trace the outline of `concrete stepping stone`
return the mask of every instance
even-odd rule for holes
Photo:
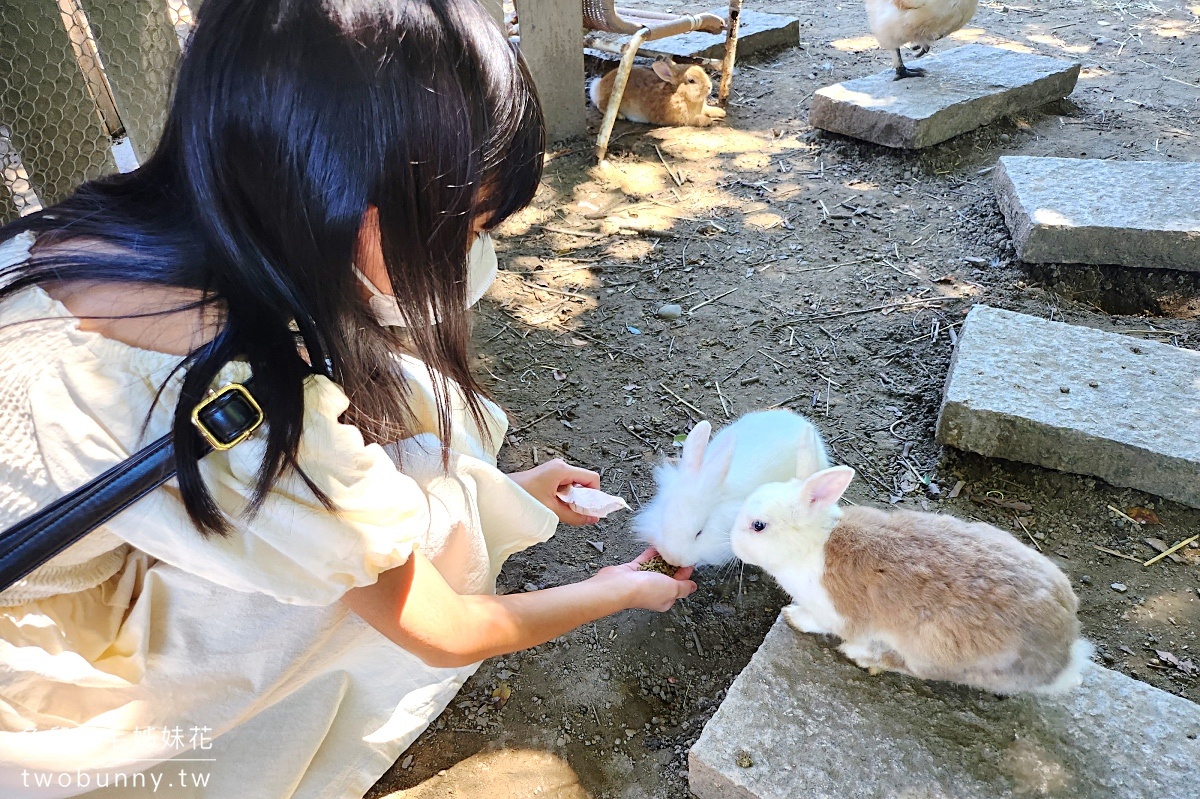
[[[740,18],[737,53],[739,61],[753,55],[799,44],[799,20],[794,17],[742,9]],[[726,35],[701,32],[693,32],[644,43],[639,52],[650,57],[662,56],[721,59],[724,54]],[[723,18],[728,16],[729,9],[727,5],[712,9],[708,12]],[[612,39],[623,46],[631,37],[623,36]],[[614,62],[619,60],[619,56],[613,55]]]
[[[1084,159],[1032,157],[1002,157],[995,177],[995,191],[1020,259],[1028,262],[1106,264],[1200,271],[1200,163],[1124,162]]]
[[[979,305],[965,319],[951,365],[937,426],[938,442],[972,452],[1100,478],[1113,485],[1138,489],[1200,508],[1200,352]]]
[[[1081,69],[1078,63],[973,43],[908,63],[927,69],[926,76],[895,81],[893,70],[819,89],[813,97],[809,119],[813,127],[894,148],[913,149],[925,148],[986,125],[998,119],[1067,97],[1074,89]]]
[[[1082,687],[1061,697],[1001,697],[945,683],[925,683],[892,674],[872,676],[845,660],[828,640],[795,632],[780,618],[689,753],[689,785],[697,799],[1141,799],[1184,799],[1197,796],[1196,765],[1200,760],[1200,706],[1095,664],[1086,668]]]

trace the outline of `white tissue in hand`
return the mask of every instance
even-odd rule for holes
[[[607,494],[599,490],[576,485],[564,491],[560,491],[557,496],[573,510],[581,515],[602,518],[618,510],[624,509],[628,511],[629,507],[623,498]]]

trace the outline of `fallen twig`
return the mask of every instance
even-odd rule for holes
[[[694,411],[703,418],[705,416],[704,412],[681,397],[663,383],[660,383],[660,387],[681,403]]]
[[[667,163],[661,151],[657,145],[653,145],[659,159],[670,177],[677,187],[682,187],[682,180],[678,177]]]
[[[1144,566],[1149,566],[1173,554],[1184,547],[1193,542],[1200,539],[1200,535],[1196,535],[1181,541],[1142,564]]]
[[[544,225],[532,225],[532,227],[549,232],[582,237],[599,239],[609,237],[604,234],[582,231],[571,230],[567,229]]]
[[[688,309],[686,313],[690,314],[699,309],[715,302],[739,290],[739,288],[735,288],[725,292],[711,299],[702,302]]]
[[[786,320],[775,326],[772,330],[778,330],[789,325],[803,322],[826,321],[856,315],[915,306],[929,303],[962,299],[957,297],[938,296],[865,308],[831,314],[813,315]]]
[[[1114,556],[1135,562],[1141,564],[1142,562],[1139,558],[1133,557],[1117,551],[1093,544],[1093,548],[1098,551]]]

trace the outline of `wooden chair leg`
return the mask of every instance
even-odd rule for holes
[[[726,105],[730,93],[736,55],[742,4],[742,0],[730,0],[727,37],[718,94],[718,103],[722,106]]]
[[[611,136],[636,55],[645,38],[651,31],[647,28],[641,28],[631,39],[625,48],[609,101],[606,108],[596,147],[597,159],[601,163],[605,161]]]

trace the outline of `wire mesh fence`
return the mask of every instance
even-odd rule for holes
[[[105,0],[0,0],[0,182],[0,222],[56,202],[85,180],[121,169],[130,169],[150,155],[161,130],[166,111],[172,74],[191,27],[194,0]]]

